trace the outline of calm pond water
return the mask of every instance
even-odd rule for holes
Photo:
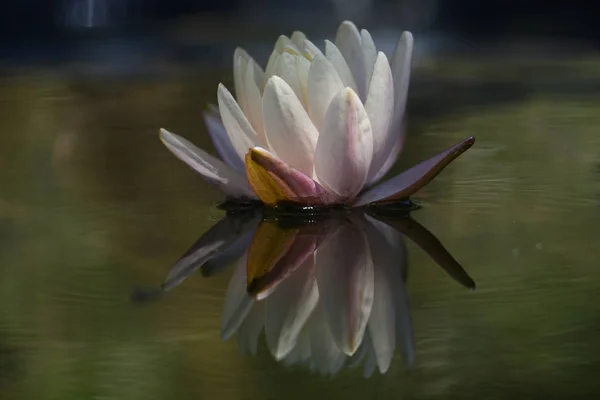
[[[160,298],[139,301],[140,292],[150,298],[182,254],[225,214],[216,207],[222,196],[174,157],[158,141],[158,129],[163,126],[211,150],[200,113],[205,104],[214,101],[218,80],[230,85],[230,73],[181,68],[164,75],[136,79],[75,75],[64,69],[7,71],[0,80],[0,263],[0,398],[5,399],[218,399],[394,398],[417,399],[594,398],[600,391],[600,340],[598,242],[600,231],[600,60],[580,55],[564,62],[541,59],[476,58],[423,59],[415,70],[409,101],[409,137],[395,173],[473,134],[476,144],[414,198],[423,208],[411,214],[418,223],[435,235],[478,285],[473,292],[456,283],[424,250],[407,239],[406,293],[414,338],[414,364],[410,368],[398,349],[386,374],[376,373],[364,380],[362,368],[345,368],[327,378],[300,365],[287,366],[274,360],[262,336],[255,355],[242,352],[236,340],[221,341],[222,312],[234,266],[207,279],[199,270]]]

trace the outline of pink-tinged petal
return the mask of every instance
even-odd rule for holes
[[[411,218],[387,218],[379,216],[373,216],[377,219],[392,227],[410,239],[429,255],[447,274],[462,285],[471,289],[475,289],[475,283],[462,267],[446,249],[437,237],[416,221]]]
[[[359,197],[353,206],[360,206],[373,203],[380,203],[408,198],[410,196],[427,184],[436,176],[451,162],[473,145],[475,138],[469,137],[448,149],[429,159],[415,166],[379,185],[369,190]]]
[[[399,126],[400,130],[397,132],[392,132],[395,138],[388,156],[382,167],[380,169],[372,178],[367,180],[367,186],[371,186],[383,178],[390,170],[394,166],[403,147],[406,134],[406,124],[403,120],[403,123]]]
[[[366,29],[362,29],[360,33],[361,33],[361,39],[363,54],[365,62],[365,81],[367,84],[366,91],[368,93],[372,75],[375,64],[378,54],[376,46],[370,34]]]
[[[356,27],[352,22],[344,21],[338,29],[335,42],[336,46],[344,57],[351,71],[357,86],[359,95],[361,99],[365,99],[366,95],[366,72],[364,56],[363,52],[361,35]]]
[[[257,134],[243,112],[239,105],[224,85],[219,84],[217,97],[221,117],[232,144],[239,156],[243,159],[249,148],[260,145],[260,140]]]
[[[331,204],[337,201],[338,197],[324,189],[321,185],[303,173],[295,169],[264,149],[254,148],[248,152],[246,166],[248,178],[254,191],[265,204],[275,206],[281,202],[288,202],[307,205],[326,204]]]
[[[348,355],[354,354],[362,341],[372,309],[374,284],[373,277],[373,264],[366,240],[362,232],[356,227],[351,224],[344,224],[317,250],[317,281],[321,300],[325,309],[330,330],[339,349]]]
[[[290,353],[297,343],[299,334],[316,306],[319,298],[319,294],[314,274],[314,258],[312,254],[295,272],[285,280],[281,284],[266,300],[266,308],[265,331],[268,347],[276,360],[280,360]]]
[[[332,64],[321,54],[316,56],[311,64],[308,74],[308,84],[307,88],[308,102],[308,111],[311,119],[318,131],[322,132],[322,128],[326,113],[330,103],[334,96],[341,92],[344,87],[341,80]]]
[[[328,59],[335,69],[342,82],[344,87],[349,87],[358,93],[358,89],[355,81],[351,71],[344,57],[341,53],[337,46],[328,40],[325,40],[325,44],[326,58]]]
[[[351,88],[346,88],[333,98],[328,109],[315,154],[315,173],[320,183],[326,188],[344,198],[348,199],[354,197],[363,188],[371,162],[373,149],[373,140],[369,118],[357,94]]]
[[[314,153],[318,136],[318,132],[309,117],[302,104],[290,86],[282,79],[276,76],[272,76],[266,85],[263,96],[263,112],[266,135],[270,148],[279,158],[283,159],[291,166],[310,176],[313,171]]]
[[[237,331],[250,311],[253,304],[253,299],[246,293],[246,257],[242,257],[237,263],[232,277],[230,280],[225,298],[223,309],[221,329],[221,340],[227,340],[233,336]]]
[[[183,138],[164,129],[160,130],[160,138],[164,145],[177,157],[197,172],[201,174],[207,181],[217,186],[227,194],[236,197],[243,197],[256,198],[250,187],[246,178],[220,160],[193,145],[192,143]]]
[[[265,314],[265,306],[264,302],[257,302],[255,301],[250,311],[246,316],[242,324],[238,330],[237,340],[243,351],[247,351],[256,356],[258,345],[258,340],[264,324]]]
[[[245,174],[244,160],[239,155],[234,148],[222,122],[221,118],[218,112],[218,107],[216,110],[212,108],[202,114],[203,115],[207,129],[218,154],[225,163],[233,168],[237,171]]]
[[[393,133],[399,131],[399,127],[405,116],[405,110],[410,79],[412,59],[413,49],[413,35],[409,32],[405,31],[401,36],[394,53],[391,63],[392,73],[394,81],[394,117],[391,124],[391,129]]]
[[[384,53],[380,52],[377,56],[365,104],[365,109],[371,123],[373,138],[373,158],[371,163],[367,180],[370,181],[380,170],[390,153],[395,137],[395,133],[389,129],[393,118],[394,106],[394,87],[392,75],[388,60]]]

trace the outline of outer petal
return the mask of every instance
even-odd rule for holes
[[[475,140],[475,137],[469,137],[448,149],[429,159],[417,165],[389,180],[369,190],[359,197],[353,206],[359,206],[371,203],[375,203],[403,199],[407,198],[431,181],[436,176],[451,162],[471,147]]]
[[[318,132],[292,89],[283,79],[273,75],[269,80],[265,88],[263,98],[263,112],[266,135],[271,150],[280,158],[284,160],[293,167],[310,176],[313,170],[314,153],[318,136]]]
[[[311,64],[308,74],[308,110],[310,117],[318,131],[322,131],[323,124],[328,107],[334,96],[342,91],[344,87],[341,80],[332,64],[322,55],[317,55]]]
[[[365,63],[360,34],[357,28],[352,22],[344,21],[338,29],[335,43],[344,57],[352,73],[358,89],[358,93],[361,99],[364,99],[366,95],[366,72]]]
[[[279,202],[285,201],[309,205],[334,203],[338,198],[323,188],[320,184],[301,172],[293,168],[264,149],[254,147],[247,156],[247,174],[254,191],[264,203],[273,206]]]
[[[344,198],[351,198],[360,192],[365,182],[371,161],[373,148],[371,126],[365,110],[356,93],[351,88],[346,88],[331,101],[325,120],[323,130],[318,143],[315,156],[315,172],[320,182],[326,187]]]
[[[209,182],[217,186],[226,193],[232,196],[248,197],[252,198],[256,197],[249,186],[246,178],[224,163],[220,160],[201,150],[185,139],[162,128],[160,134],[161,140],[170,151],[177,157],[203,176]]]
[[[350,87],[358,93],[358,88],[352,73],[344,57],[340,51],[337,46],[328,40],[325,40],[326,58],[329,60],[336,70],[342,82],[345,87]]]
[[[266,315],[265,330],[268,346],[275,359],[280,360],[286,356],[296,345],[300,332],[316,306],[318,301],[319,295],[314,275],[314,256],[311,256],[304,264],[287,279],[283,281],[278,289],[266,299]]]
[[[254,129],[229,91],[221,84],[219,84],[218,91],[218,101],[220,114],[223,122],[233,146],[240,157],[243,158],[249,149],[259,145],[260,141]]]
[[[212,111],[212,109],[203,113],[203,116],[210,136],[218,154],[225,163],[240,173],[245,173],[244,161],[236,151],[231,142],[223,124],[217,109]]]
[[[317,282],[329,324],[330,330],[339,349],[347,355],[353,355],[362,341],[372,308],[374,284],[373,279],[373,264],[367,243],[361,231],[351,224],[347,224],[340,227],[317,251]]]
[[[373,73],[366,100],[365,109],[370,120],[373,134],[373,157],[367,180],[372,179],[381,169],[389,154],[395,138],[390,129],[390,124],[393,118],[394,104],[393,78],[387,58],[382,52],[380,52],[375,63]]]

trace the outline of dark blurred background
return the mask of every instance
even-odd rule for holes
[[[245,41],[263,38],[270,44],[279,33],[300,29],[312,35],[331,35],[340,20],[350,19],[369,29],[408,29],[416,33],[434,33],[447,39],[452,38],[454,46],[472,51],[483,51],[500,38],[504,44],[511,37],[527,38],[528,42],[544,38],[546,48],[553,39],[559,39],[562,47],[594,49],[600,44],[599,6],[593,1],[530,0],[526,1],[472,0],[257,0],[250,1],[230,0],[8,0],[3,2],[0,17],[0,60],[10,63],[22,61],[59,62],[68,59],[89,57],[89,47],[104,45],[118,37],[136,41],[135,52],[158,52],[171,61],[191,61],[219,50],[212,45],[220,45],[225,40],[233,46]],[[134,50],[121,43],[120,47],[113,44],[110,55],[129,52]],[[198,53],[198,46],[205,46],[201,57]],[[229,53],[230,46],[224,50]]]

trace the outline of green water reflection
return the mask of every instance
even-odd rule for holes
[[[158,128],[164,126],[208,148],[208,138],[199,113],[206,102],[213,102],[218,75],[188,72],[158,80],[108,81],[72,78],[58,71],[24,73],[0,79],[0,187],[0,391],[2,399],[85,399],[89,398],[150,399],[353,398],[476,399],[577,397],[598,393],[600,305],[595,299],[600,288],[596,238],[600,232],[600,135],[600,106],[598,60],[586,60],[569,63],[450,60],[443,64],[426,62],[416,71],[409,108],[409,138],[398,170],[423,159],[469,135],[475,135],[478,143],[415,197],[424,207],[412,216],[437,235],[479,285],[475,293],[461,289],[411,243],[408,290],[416,341],[416,366],[408,371],[398,355],[386,375],[363,380],[360,370],[345,370],[334,378],[323,378],[300,369],[287,369],[272,360],[263,343],[256,357],[241,355],[235,342],[221,342],[219,332],[223,300],[231,271],[208,280],[196,273],[161,301],[140,307],[128,298],[134,287],[160,285],[173,262],[197,237],[223,215],[213,206],[222,196],[166,151],[158,139]]]

